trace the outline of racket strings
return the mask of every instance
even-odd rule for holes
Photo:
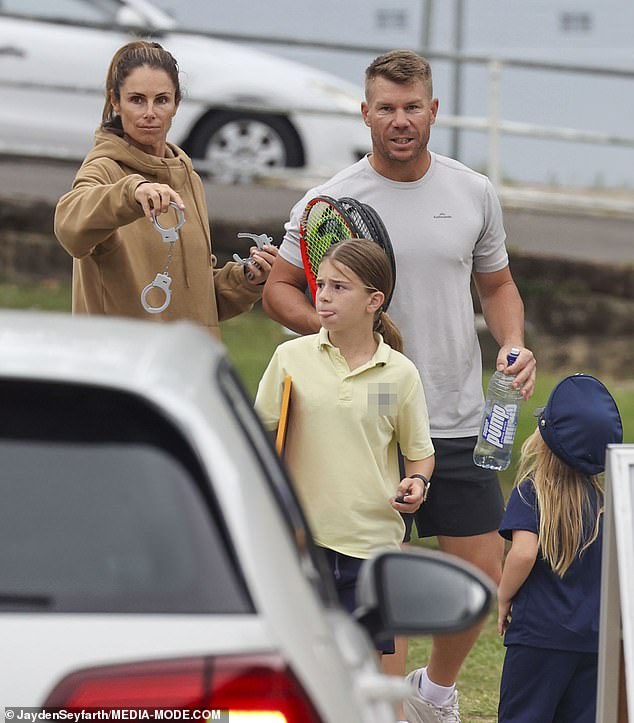
[[[325,202],[318,202],[309,208],[304,223],[304,239],[311,272],[315,274],[327,249],[333,244],[345,238],[350,238],[353,234],[338,211]]]
[[[370,240],[375,240],[375,236],[373,235],[372,230],[357,208],[346,203],[342,203],[343,208],[347,213],[357,230],[359,238],[366,238]]]
[[[300,221],[300,245],[304,267],[311,295],[314,301],[316,290],[316,277],[319,266],[327,250],[334,244],[347,238],[365,238],[374,241],[386,251],[395,280],[396,268],[394,254],[388,233],[380,217],[372,207],[353,198],[347,197],[338,200],[327,196],[318,196],[308,203]],[[387,307],[391,298],[391,293],[384,306]]]
[[[388,307],[392,297],[396,279],[396,264],[393,250],[390,238],[386,228],[380,216],[373,207],[350,197],[338,199],[341,206],[359,228],[364,230],[362,236],[376,242],[384,251],[388,258],[392,272],[393,278],[393,284],[392,291],[386,300],[385,308]]]
[[[376,242],[384,248],[386,247],[386,242],[385,237],[376,223],[372,213],[373,209],[365,204],[363,204],[355,199],[350,198],[340,199],[341,204],[362,232],[363,237]]]

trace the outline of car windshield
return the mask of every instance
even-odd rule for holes
[[[200,464],[177,430],[143,401],[131,395],[93,387],[17,382],[0,383],[0,403],[3,413],[0,423],[0,497],[0,611],[214,613],[244,613],[254,610],[226,537],[224,524]]]

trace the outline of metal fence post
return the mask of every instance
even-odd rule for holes
[[[489,123],[489,148],[488,175],[494,187],[498,190],[501,186],[500,151],[500,123],[501,111],[500,106],[502,63],[496,59],[491,59],[488,63],[489,109],[488,117]]]

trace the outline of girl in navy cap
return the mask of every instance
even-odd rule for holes
[[[600,476],[605,466],[606,444],[622,442],[622,424],[616,404],[603,384],[591,376],[577,374],[565,378],[553,390],[544,409],[540,410],[538,426],[522,447],[516,485],[512,491],[501,523],[500,534],[511,542],[498,591],[498,632],[505,635],[506,654],[502,673],[498,717],[499,723],[594,723],[596,706],[603,494]]]

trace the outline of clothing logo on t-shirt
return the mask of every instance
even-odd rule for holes
[[[393,416],[397,414],[398,406],[398,394],[396,385],[392,383],[379,382],[368,383],[368,412],[382,416]]]
[[[436,220],[450,219],[453,218],[451,214],[448,214],[444,212],[440,212],[440,213],[434,215],[433,218]]]

